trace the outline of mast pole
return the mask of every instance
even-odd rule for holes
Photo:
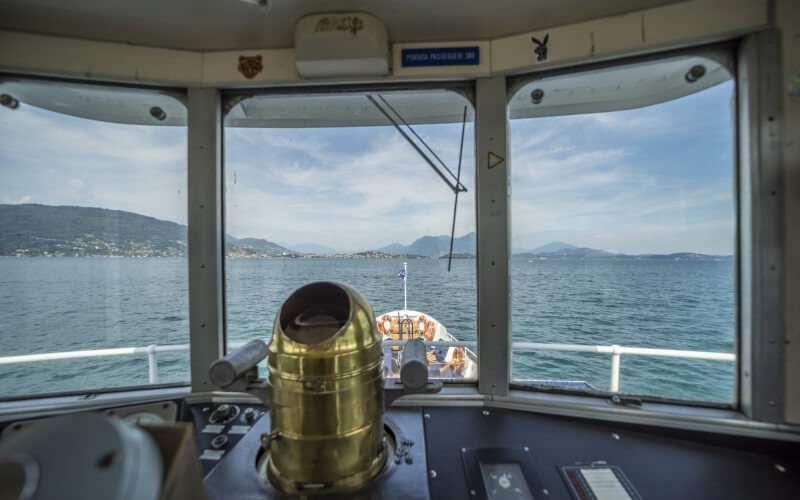
[[[404,274],[403,278],[404,284],[404,310],[407,310],[407,262],[403,262],[404,270]]]

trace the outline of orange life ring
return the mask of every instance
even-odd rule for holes
[[[388,314],[384,314],[377,322],[378,329],[384,334],[389,335],[391,328],[391,318]],[[387,328],[386,324],[387,320],[389,323],[389,327]]]
[[[436,332],[436,325],[431,321],[426,324],[426,326],[424,332],[425,339],[429,341],[433,340],[434,337]]]
[[[427,323],[428,323],[426,318],[424,315],[420,315],[416,322],[417,330],[417,337],[419,337],[423,336],[425,331],[427,328]]]

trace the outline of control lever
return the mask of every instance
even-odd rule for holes
[[[428,361],[426,353],[427,349],[422,339],[418,337],[405,342],[402,352],[402,362],[400,372],[400,380],[387,379],[384,389],[386,406],[390,406],[398,398],[408,394],[427,394],[440,392],[443,385],[441,380],[428,380]]]
[[[268,348],[265,342],[256,339],[249,342],[222,358],[215,361],[209,369],[209,378],[214,385],[227,390],[245,392],[248,388],[249,383],[258,377],[257,364],[268,356]]]
[[[252,340],[235,351],[214,362],[209,369],[209,378],[213,384],[223,389],[239,392],[247,392],[257,397],[266,404],[268,400],[267,392],[268,382],[263,379],[258,379],[257,364],[268,355],[267,345],[262,340]],[[400,379],[387,379],[384,386],[386,407],[390,406],[397,398],[410,394],[430,394],[440,392],[443,386],[442,380],[428,380],[428,363],[425,344],[419,337],[408,341],[403,345]]]

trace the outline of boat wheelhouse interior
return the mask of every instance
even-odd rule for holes
[[[794,498],[800,490],[800,258],[800,5],[796,0],[435,1],[193,0],[124,2],[0,0],[0,498],[260,499],[285,497],[531,499]]]

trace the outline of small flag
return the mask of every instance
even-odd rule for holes
[[[397,276],[399,278],[406,279],[406,270],[404,269],[402,269],[398,271]]]

